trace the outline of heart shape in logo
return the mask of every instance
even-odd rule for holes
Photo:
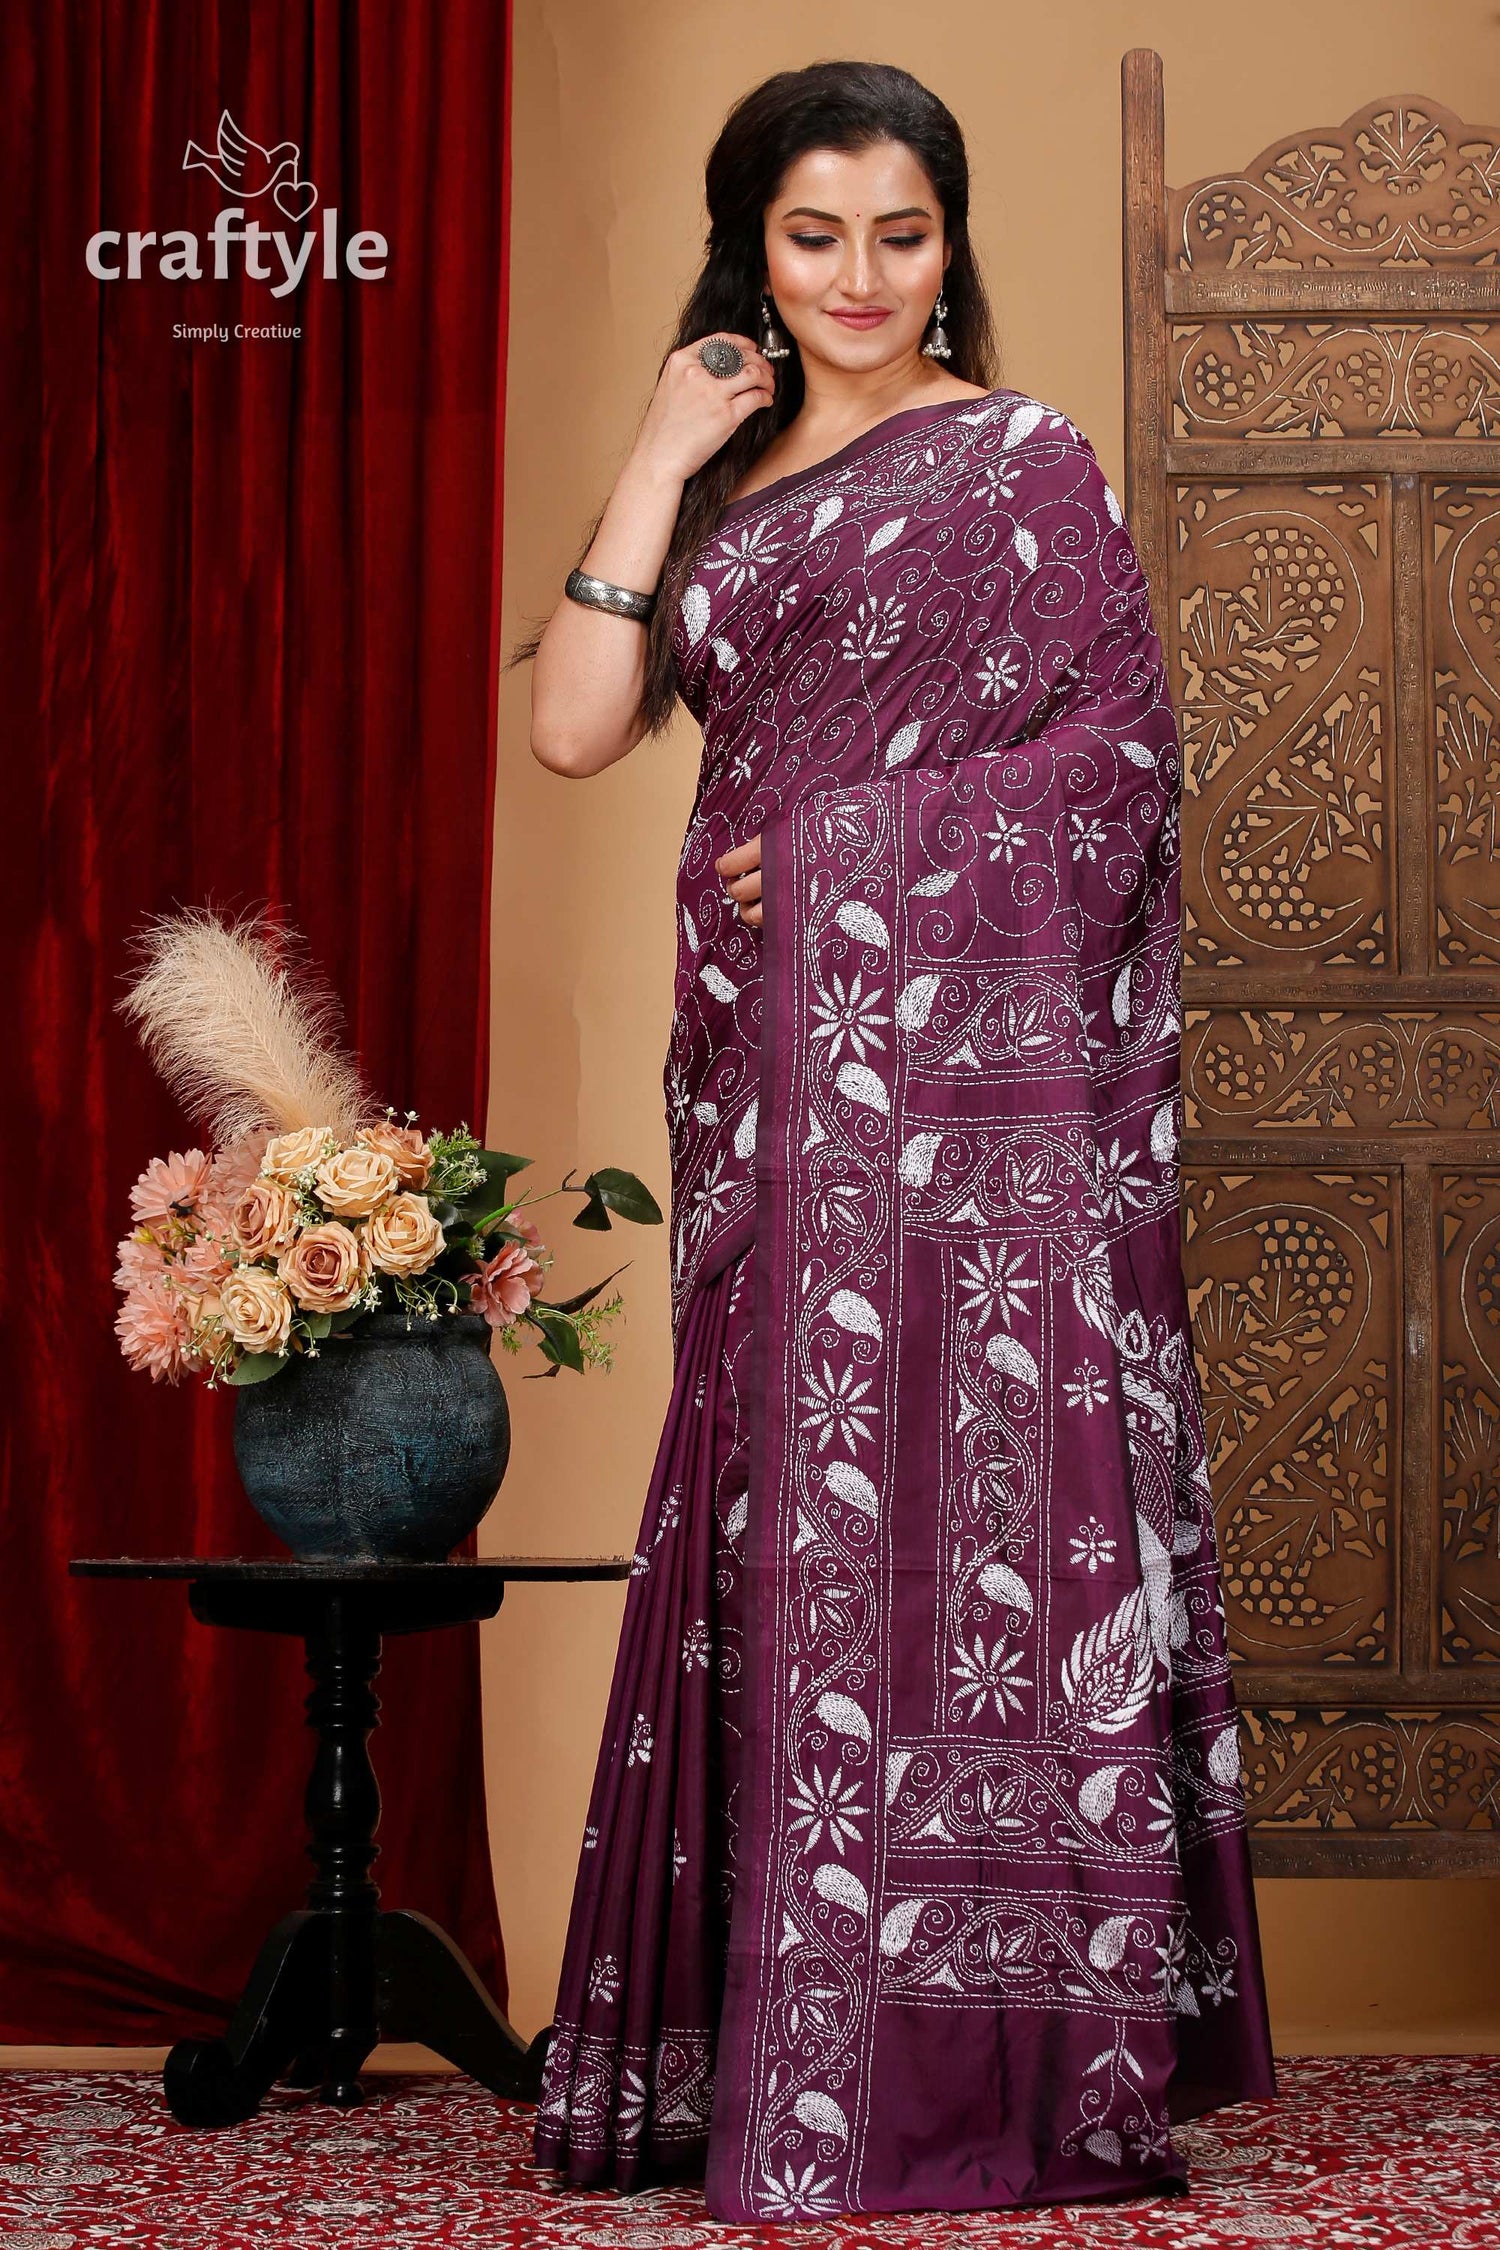
[[[283,213],[296,223],[305,219],[317,201],[318,192],[314,183],[298,181],[294,178],[278,184],[274,190],[274,201]]]

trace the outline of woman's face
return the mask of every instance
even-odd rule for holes
[[[782,324],[799,345],[804,361],[820,360],[845,371],[871,371],[912,356],[919,348],[940,290],[948,257],[941,207],[926,171],[908,146],[883,140],[855,152],[815,148],[791,165],[765,215],[765,250],[769,291]]]

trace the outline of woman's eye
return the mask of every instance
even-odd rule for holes
[[[799,247],[813,249],[825,247],[835,239],[830,235],[793,234],[789,239]]]
[[[928,239],[920,234],[908,234],[883,238],[888,246],[900,248],[913,248],[919,246]]]

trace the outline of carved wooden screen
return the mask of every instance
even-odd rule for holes
[[[1500,136],[1416,96],[1375,101],[1342,125],[1288,136],[1238,171],[1166,190],[1159,57],[1137,50],[1124,61],[1129,507],[1168,653],[1187,755],[1183,810],[1185,1251],[1205,1400],[1256,1865],[1262,1872],[1500,1873],[1500,856],[1500,142]]]

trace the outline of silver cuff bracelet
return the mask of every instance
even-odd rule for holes
[[[593,607],[644,622],[649,621],[654,611],[656,597],[622,587],[575,569],[568,575],[564,590],[568,597],[584,606]]]

